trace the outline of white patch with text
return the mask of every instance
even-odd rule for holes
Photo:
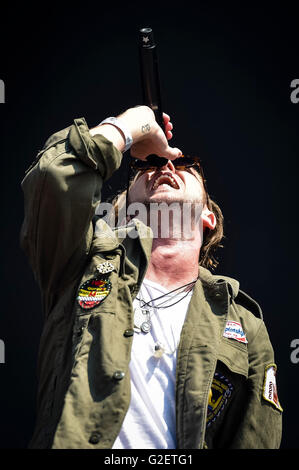
[[[239,342],[246,343],[248,343],[246,336],[244,332],[240,323],[234,321],[228,320],[230,321],[227,321],[225,329],[223,335],[224,337],[233,339]]]
[[[277,389],[276,382],[276,369],[277,369],[275,364],[271,364],[266,367],[265,372],[264,384],[263,389],[263,398],[267,401],[273,404],[279,411],[283,411],[278,399]]]

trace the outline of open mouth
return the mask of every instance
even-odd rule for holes
[[[175,189],[179,189],[179,186],[175,179],[170,175],[168,174],[162,174],[156,179],[152,187],[153,190],[157,189],[160,185],[166,184],[174,188]]]

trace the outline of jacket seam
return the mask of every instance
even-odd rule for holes
[[[206,429],[207,423],[206,424],[207,416],[207,410],[208,394],[212,384],[214,376],[214,372],[216,368],[218,359],[216,354],[215,354],[212,367],[209,373],[210,374],[210,378],[207,382],[207,384],[206,388],[204,392],[204,401],[203,399],[204,407],[204,414],[202,422],[201,433],[200,432],[201,437],[200,448],[204,448],[203,447],[205,440]]]
[[[25,171],[25,175],[29,173],[31,169],[33,169],[35,165],[39,162],[45,152],[50,149],[50,148],[62,143],[63,142],[67,141],[67,137],[55,142],[54,142],[48,146],[44,149],[43,149],[38,152],[36,157],[30,165]]]
[[[185,425],[185,418],[184,420],[185,409],[186,395],[185,397],[186,380],[186,376],[188,365],[191,347],[191,345],[190,345],[187,356],[185,370],[184,378],[183,397],[183,407],[182,414],[183,418],[182,420],[182,424],[183,430],[182,428],[183,440],[183,448],[185,448],[185,444],[186,440],[185,431],[186,426]],[[193,335],[192,336],[193,338]]]
[[[52,165],[54,161],[62,155],[67,153],[65,148],[64,151],[59,154],[60,155],[55,155],[53,158],[44,169],[43,168],[41,172],[42,174],[42,181],[41,179],[38,195],[38,205],[36,215],[36,220],[34,238],[35,254],[36,256],[37,250],[37,240],[38,228],[40,213],[41,203],[41,199],[42,201],[41,195],[45,186],[48,168]]]

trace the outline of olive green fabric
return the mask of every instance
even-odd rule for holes
[[[38,361],[38,376],[37,421],[30,448],[111,448],[119,432],[130,402],[130,381],[129,366],[133,334],[133,309],[132,304],[145,274],[151,252],[152,231],[135,218],[125,229],[112,230],[101,218],[95,224],[94,211],[99,202],[102,185],[121,164],[122,155],[103,135],[91,137],[85,119],[75,119],[72,126],[52,136],[26,173],[22,183],[25,199],[25,216],[21,234],[21,244],[27,255],[41,291],[44,322]],[[266,367],[274,363],[274,354],[258,304],[239,289],[239,283],[234,279],[214,275],[200,266],[200,278],[196,283],[179,344],[176,374],[176,425],[177,447],[183,449],[218,448],[278,448],[281,440],[281,411],[262,397]],[[81,284],[95,276],[97,266],[108,259],[115,268],[109,275],[112,287],[110,293],[101,304],[90,310],[83,310],[75,300]],[[228,319],[241,324],[248,340],[247,344],[222,336]],[[208,405],[212,390],[223,389],[230,393],[219,393],[214,401],[212,418],[208,416]]]

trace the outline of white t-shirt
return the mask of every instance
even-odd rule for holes
[[[181,331],[192,294],[192,289],[186,296],[186,290],[174,298],[173,293],[169,295],[165,304],[171,304],[182,298],[177,304],[165,309],[150,309],[151,316],[150,320],[152,325],[150,332],[146,334],[142,332],[134,334],[131,360],[129,365],[131,378],[131,402],[119,435],[114,444],[113,449],[176,449],[175,387],[177,348],[179,343]],[[156,283],[145,279],[133,304],[134,308],[140,306],[139,298],[146,302],[169,292],[165,288]],[[156,342],[163,344],[165,352],[159,359],[154,356]],[[165,301],[166,297],[153,303],[157,305]]]

